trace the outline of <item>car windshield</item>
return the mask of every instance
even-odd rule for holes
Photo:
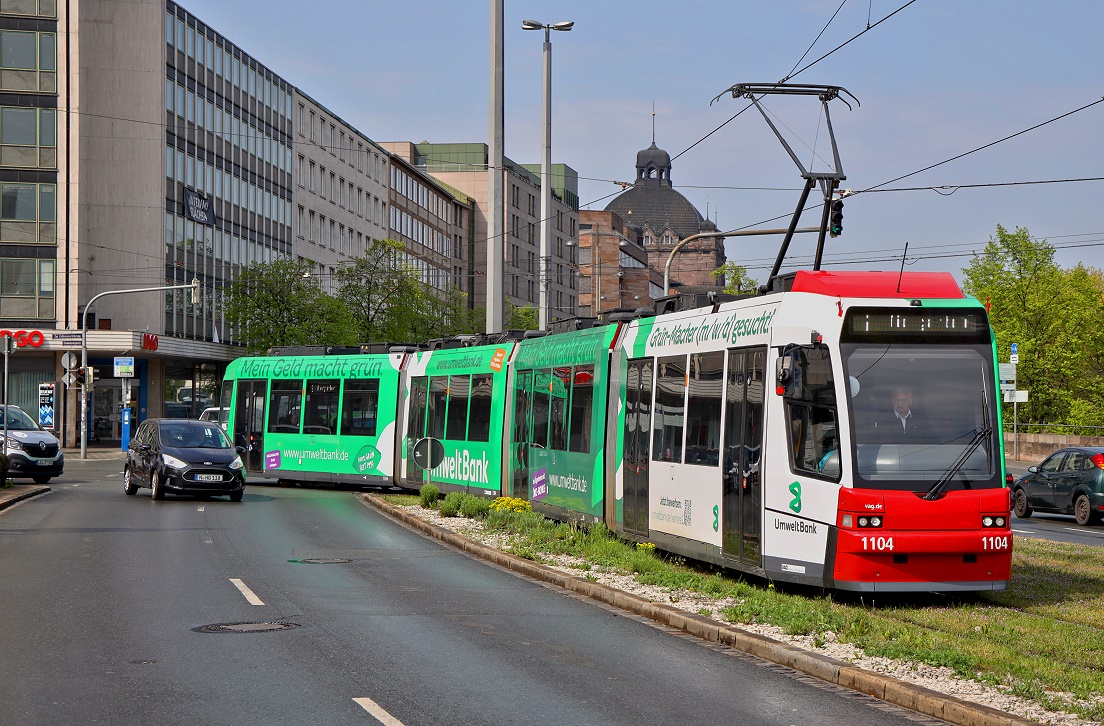
[[[856,487],[927,491],[945,477],[949,489],[999,487],[1001,469],[991,347],[984,345],[864,344],[842,344],[843,361],[849,384]]]
[[[15,406],[7,406],[2,409],[6,422],[6,428],[9,430],[20,430],[33,431],[39,430],[42,428],[21,409]]]
[[[230,442],[218,425],[187,422],[175,423],[163,423],[160,428],[161,441],[164,446],[179,448],[201,448],[224,449],[230,448]]]

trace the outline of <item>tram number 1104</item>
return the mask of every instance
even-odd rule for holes
[[[863,536],[861,538],[864,551],[894,551],[894,538],[891,536],[887,537]]]
[[[983,536],[982,539],[983,550],[1008,550],[1010,547],[1010,542],[1011,538],[1008,536]]]

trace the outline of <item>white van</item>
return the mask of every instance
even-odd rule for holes
[[[200,420],[206,421],[217,422],[225,430],[227,426],[229,409],[216,407],[211,407],[203,410],[199,417]]]

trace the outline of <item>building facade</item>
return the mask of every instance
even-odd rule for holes
[[[575,243],[578,233],[578,173],[564,164],[552,165],[553,190],[552,231],[543,281],[540,263],[540,231],[541,213],[539,164],[536,173],[507,159],[499,172],[504,176],[505,204],[503,224],[504,235],[504,290],[508,301],[518,307],[539,305],[539,284],[548,285],[549,322],[575,316],[577,300],[576,278],[573,272]],[[383,143],[390,152],[408,159],[412,165],[467,196],[473,201],[473,254],[470,258],[474,270],[473,305],[486,307],[486,292],[488,216],[490,209],[488,174],[489,147],[481,143],[438,144]]]
[[[96,376],[89,407],[89,440],[120,441],[124,396],[139,420],[156,415],[196,415],[217,401],[225,363],[241,354],[239,329],[224,315],[227,289],[245,265],[285,258],[308,260],[325,285],[339,266],[355,259],[372,240],[392,236],[392,164],[386,151],[173,0],[67,0],[2,0],[0,8],[0,182],[0,331],[9,330],[16,341],[5,399],[30,411],[40,407],[66,446],[78,446],[79,388],[65,388],[67,352],[86,351]],[[440,215],[422,215],[419,231],[408,240],[432,242],[411,251],[412,260],[430,260],[449,280],[462,265],[441,251],[469,245],[471,221],[456,211],[456,199],[416,168],[405,172],[431,191]],[[134,358],[133,378],[116,377],[115,358]],[[124,293],[120,291],[175,286],[182,289]],[[189,283],[198,279],[201,292],[194,301]]]
[[[630,226],[615,213],[606,211],[582,210],[580,214],[579,249],[579,261],[574,270],[579,280],[578,313],[580,317],[600,317],[603,313],[613,310],[651,308],[655,299],[663,295],[662,275],[649,266],[649,253],[641,244],[637,229]]]

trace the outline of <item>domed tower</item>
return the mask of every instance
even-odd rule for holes
[[[638,152],[636,164],[637,173],[634,186],[616,197],[604,209],[614,212],[639,231],[638,237],[648,253],[649,266],[662,274],[672,248],[680,241],[693,234],[718,229],[711,221],[703,217],[688,199],[674,189],[671,177],[672,164],[670,154],[658,147],[653,139],[651,146]],[[673,285],[715,287],[719,282],[709,274],[726,262],[723,238],[707,238],[692,242],[681,250],[672,263],[671,276]]]

